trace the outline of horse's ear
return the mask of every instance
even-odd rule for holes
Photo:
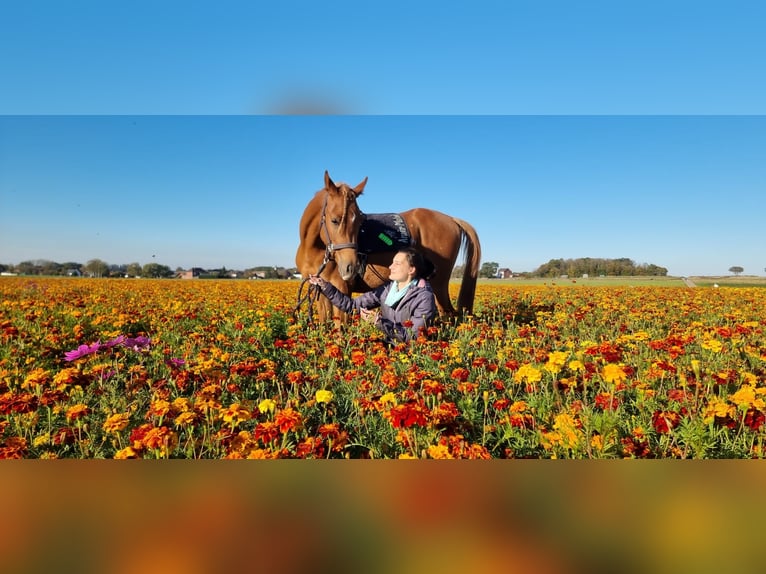
[[[325,188],[326,189],[332,191],[337,191],[337,187],[330,177],[328,171],[326,170],[324,174]]]
[[[367,182],[368,178],[366,176],[363,181],[358,184],[354,189],[354,191],[356,195],[357,196],[361,195]]]

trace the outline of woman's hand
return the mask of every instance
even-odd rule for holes
[[[378,321],[378,309],[369,309],[361,308],[360,311],[361,318],[365,321],[374,324]]]
[[[324,287],[325,283],[325,280],[321,277],[316,275],[312,275],[310,274],[308,278],[309,283],[312,285],[316,285],[320,287],[320,288]]]

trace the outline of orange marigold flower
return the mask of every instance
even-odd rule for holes
[[[177,434],[166,426],[152,428],[147,432],[142,441],[144,446],[149,449],[160,451],[162,455],[167,456],[177,446],[178,442]]]
[[[364,351],[358,349],[354,349],[351,353],[350,359],[352,363],[356,366],[360,366],[366,363],[367,356]]]
[[[80,403],[67,409],[66,413],[66,417],[69,422],[79,420],[83,418],[89,414],[91,410],[87,405]]]
[[[104,431],[108,433],[118,433],[127,428],[129,421],[129,414],[125,413],[117,413],[109,416],[103,425]]]
[[[292,408],[289,407],[275,414],[274,421],[280,429],[280,432],[284,434],[290,431],[293,431],[300,427],[302,421],[302,417],[300,413]]]
[[[459,382],[456,386],[457,391],[466,394],[470,394],[475,393],[478,387],[478,384],[473,382]]]

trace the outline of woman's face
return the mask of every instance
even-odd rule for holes
[[[390,272],[390,279],[401,283],[410,281],[413,277],[416,271],[415,267],[410,266],[408,260],[407,255],[403,253],[397,253],[394,257],[392,264],[389,266]]]

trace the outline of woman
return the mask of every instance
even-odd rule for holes
[[[310,275],[309,282],[319,287],[333,305],[345,312],[360,311],[362,318],[373,323],[385,333],[389,342],[409,342],[412,338],[416,338],[420,329],[425,327],[433,320],[437,313],[434,294],[427,279],[433,271],[433,266],[416,250],[410,248],[397,251],[390,266],[389,282],[371,291],[352,298],[321,277]]]

